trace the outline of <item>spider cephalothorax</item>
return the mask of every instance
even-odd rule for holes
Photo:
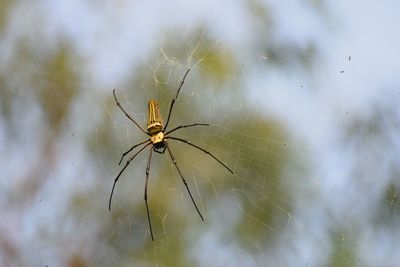
[[[208,151],[194,144],[187,140],[175,137],[169,136],[169,134],[182,128],[198,126],[209,126],[209,124],[201,123],[194,123],[175,127],[171,130],[167,131],[167,127],[169,122],[172,110],[175,102],[184,83],[186,77],[190,70],[188,68],[180,84],[176,93],[171,102],[167,119],[165,126],[164,126],[160,111],[158,100],[150,100],[148,104],[148,116],[147,131],[144,130],[123,108],[118,101],[115,93],[115,89],[112,91],[117,105],[128,118],[144,133],[151,137],[144,141],[134,145],[127,151],[122,156],[119,163],[120,164],[125,156],[137,147],[143,145],[136,153],[129,158],[124,166],[115,178],[111,192],[109,202],[109,210],[111,210],[111,203],[114,190],[116,183],[123,172],[132,160],[147,147],[151,145],[146,170],[146,176],[144,194],[144,198],[146,206],[147,215],[152,241],[154,239],[148,204],[147,188],[152,156],[152,151],[162,154],[167,150],[182,180],[188,192],[192,202],[201,219],[204,221],[202,214],[198,208],[189,188],[186,180],[178,167],[177,162],[168,144],[167,139],[174,140],[185,143],[204,152],[213,158],[230,172],[233,173],[233,171]]]

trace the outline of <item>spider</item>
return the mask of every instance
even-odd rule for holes
[[[233,174],[233,171],[207,150],[196,145],[185,139],[175,137],[168,135],[180,129],[185,128],[199,126],[209,126],[209,124],[203,123],[195,123],[178,126],[168,131],[167,128],[171,117],[172,109],[187,76],[190,70],[190,67],[184,75],[182,80],[170,104],[167,120],[164,127],[159,107],[158,101],[151,99],[148,103],[148,112],[147,131],[144,130],[134,119],[131,115],[129,115],[121,105],[118,100],[115,93],[115,89],[113,90],[113,94],[116,104],[126,116],[129,119],[145,134],[151,138],[134,145],[130,149],[123,153],[118,165],[120,165],[124,157],[134,149],[137,147],[142,146],[140,149],[127,160],[125,165],[119,172],[114,181],[111,192],[109,202],[109,209],[111,212],[111,202],[115,186],[121,175],[133,159],[146,148],[150,146],[148,159],[147,160],[146,175],[144,193],[144,199],[146,207],[148,222],[151,238],[154,241],[153,233],[148,203],[148,196],[147,191],[149,174],[151,165],[152,152],[163,154],[167,151],[179,175],[187,190],[191,200],[196,210],[202,221],[205,221],[192,195],[187,182],[177,164],[177,162],[169,146],[167,139],[181,142],[189,145],[209,155],[231,173]]]

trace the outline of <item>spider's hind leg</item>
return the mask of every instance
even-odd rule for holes
[[[188,184],[186,180],[182,174],[177,164],[177,162],[170,148],[169,147],[167,142],[165,140],[165,144],[166,148],[167,149],[173,163],[179,174],[179,175],[187,190],[194,206],[202,221],[204,221],[204,219],[195,201],[189,188]]]

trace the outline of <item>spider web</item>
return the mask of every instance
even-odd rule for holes
[[[98,1],[43,1],[29,4],[23,1],[5,2],[0,50],[0,137],[1,157],[0,201],[5,219],[0,222],[0,264],[7,266],[397,266],[399,261],[399,147],[398,60],[388,60],[398,55],[396,5],[388,2],[364,2],[359,17],[352,13],[361,7],[357,3],[313,1],[299,2],[241,1],[213,3],[205,1],[193,8],[193,3],[172,1],[167,3],[123,1],[116,4]],[[148,99],[158,99],[165,121],[171,100],[184,74],[191,67],[173,111],[169,129],[182,124],[207,123],[211,126],[182,129],[173,134],[208,150],[233,170],[231,174],[208,155],[186,144],[170,141],[172,151],[205,220],[201,221],[169,156],[153,153],[148,192],[155,242],[151,241],[143,197],[148,150],[143,151],[127,168],[116,185],[111,213],[107,206],[113,180],[122,168],[118,163],[122,153],[134,144],[147,138],[117,107],[112,96],[114,87],[121,104],[145,129]],[[370,17],[378,17],[381,27],[370,21]],[[38,30],[30,25],[43,25]]]
[[[178,174],[167,153],[163,155],[153,154],[148,190],[150,210],[156,242],[150,242],[148,249],[142,248],[150,239],[143,197],[145,170],[148,154],[147,149],[134,160],[117,184],[114,196],[113,217],[109,232],[110,246],[122,260],[128,255],[138,262],[153,262],[159,264],[186,264],[188,255],[199,260],[201,265],[208,263],[209,246],[220,249],[217,259],[228,257],[242,264],[254,264],[260,260],[248,260],[255,257],[267,256],[265,249],[278,239],[278,233],[292,222],[290,192],[294,190],[293,178],[296,173],[283,169],[293,163],[302,165],[303,158],[289,156],[289,138],[283,125],[274,117],[265,118],[260,109],[249,107],[239,83],[240,78],[234,73],[230,62],[220,62],[230,58],[229,52],[221,45],[219,40],[211,40],[201,28],[200,30],[182,37],[184,45],[179,45],[174,41],[164,40],[153,61],[145,62],[139,76],[125,86],[129,90],[118,90],[119,101],[138,121],[141,126],[146,124],[147,101],[151,98],[158,99],[165,119],[172,98],[187,68],[192,67],[174,107],[169,128],[188,123],[210,123],[210,127],[197,127],[180,130],[173,135],[187,139],[211,152],[234,171],[233,175],[207,155],[182,143],[169,141],[178,164],[205,219],[201,221]],[[146,137],[131,124],[113,104],[106,108],[116,137],[113,141],[120,150],[114,153],[114,163],[118,160],[120,155],[133,144],[141,141]],[[120,168],[115,165],[103,162],[107,167],[105,171],[115,177]],[[241,244],[224,248],[220,243],[229,242],[234,245],[236,239]],[[199,240],[195,246],[192,240]],[[102,149],[96,143],[96,149]],[[138,245],[138,249],[130,250]]]

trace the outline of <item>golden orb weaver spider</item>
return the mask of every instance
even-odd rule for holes
[[[180,129],[185,128],[199,126],[209,126],[209,124],[201,123],[195,123],[177,126],[171,130],[167,131],[167,127],[170,120],[172,109],[187,76],[190,70],[190,67],[186,72],[171,102],[167,119],[165,126],[164,127],[159,107],[158,101],[151,99],[148,103],[148,111],[147,132],[134,120],[132,116],[127,113],[121,105],[118,100],[115,93],[115,88],[113,91],[113,95],[117,105],[126,116],[129,119],[146,135],[150,136],[150,138],[144,141],[134,145],[128,150],[124,152],[119,162],[120,165],[124,157],[134,149],[139,146],[143,145],[137,152],[128,159],[124,167],[120,171],[116,177],[113,184],[109,200],[109,209],[111,212],[111,203],[114,190],[116,184],[121,175],[133,159],[148,146],[151,145],[147,162],[144,194],[144,198],[146,206],[147,215],[151,238],[154,242],[154,239],[148,203],[148,198],[147,191],[148,181],[151,164],[152,152],[156,152],[163,155],[166,149],[174,165],[177,170],[179,175],[187,190],[194,206],[202,221],[205,221],[192,195],[187,182],[180,170],[177,164],[177,162],[168,144],[167,139],[174,140],[187,144],[202,151],[210,156],[229,171],[233,174],[233,171],[212,154],[208,151],[196,145],[185,139],[169,136],[169,134]]]

